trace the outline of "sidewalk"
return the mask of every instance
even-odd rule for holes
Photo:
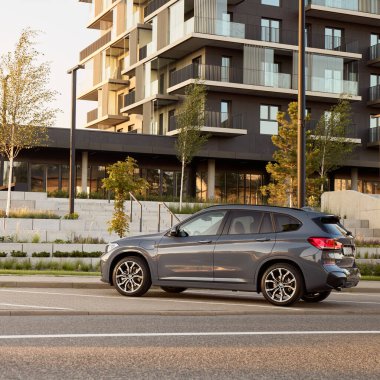
[[[15,275],[0,275],[0,287],[25,288],[71,288],[104,289],[108,289],[111,287],[107,284],[102,282],[99,277],[95,276],[54,276],[32,275],[17,276]],[[380,293],[380,281],[361,281],[357,287],[343,290],[345,292]]]

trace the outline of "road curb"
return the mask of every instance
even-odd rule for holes
[[[60,283],[58,282],[54,282],[50,283],[44,282],[30,282],[0,281],[0,288],[59,288],[65,288],[88,289],[106,289],[110,288],[110,285],[103,283],[87,283],[65,282]]]

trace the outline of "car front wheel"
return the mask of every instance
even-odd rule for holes
[[[314,303],[319,302],[324,300],[330,295],[331,291],[323,291],[325,292],[311,293],[304,294],[301,298],[302,300],[309,303]]]
[[[151,279],[149,270],[144,260],[138,257],[125,257],[118,262],[115,267],[113,273],[113,283],[117,291],[124,296],[141,296],[147,292],[151,285]]]
[[[303,289],[303,282],[302,277],[298,269],[289,264],[283,263],[276,263],[268,268],[264,273],[261,280],[261,290],[265,298],[271,303],[278,306],[288,306],[298,301],[302,295]]]

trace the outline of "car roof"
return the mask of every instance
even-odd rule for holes
[[[216,209],[215,210],[221,209],[234,210],[250,210],[272,212],[285,213],[291,215],[297,216],[299,217],[306,216],[310,218],[322,217],[331,216],[335,216],[328,214],[324,213],[307,208],[303,209],[297,208],[276,206],[266,205],[255,205],[233,204],[219,204],[217,205],[213,205],[206,208],[201,211]]]

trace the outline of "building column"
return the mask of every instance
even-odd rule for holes
[[[209,159],[208,162],[208,168],[207,187],[207,198],[211,200],[214,199],[215,195],[215,159]]]
[[[81,173],[81,187],[82,187],[81,191],[85,193],[87,193],[88,181],[88,153],[87,151],[83,151],[82,154]]]
[[[352,168],[351,169],[351,190],[358,191],[358,168],[354,167]]]

